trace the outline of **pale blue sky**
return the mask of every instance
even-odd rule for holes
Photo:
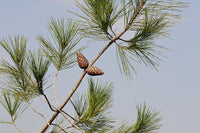
[[[136,117],[136,113],[135,104],[146,101],[147,104],[159,110],[163,119],[163,126],[159,131],[159,133],[190,133],[199,132],[200,108],[200,61],[199,42],[200,20],[199,9],[200,1],[196,0],[190,0],[190,4],[189,8],[185,9],[184,17],[181,23],[174,27],[171,36],[174,40],[167,40],[157,41],[172,50],[166,53],[168,57],[159,67],[159,72],[154,71],[142,66],[133,80],[127,81],[119,72],[114,54],[115,48],[111,46],[110,50],[103,55],[95,65],[103,69],[105,73],[100,79],[104,81],[110,81],[114,83],[114,100],[113,115],[120,121],[126,118],[130,121],[135,121]],[[73,16],[66,12],[66,10],[76,10],[75,3],[71,0],[0,0],[0,38],[18,34],[26,36],[29,40],[28,45],[29,48],[33,49],[37,48],[37,42],[34,37],[39,34],[48,35],[47,24],[51,16],[58,18],[70,18]],[[75,84],[80,75],[82,70],[77,67],[72,70],[67,70],[61,73],[57,83],[57,94],[59,97],[60,104]],[[28,109],[17,122],[18,126],[23,129],[27,133],[35,133],[39,131],[44,124],[44,121],[37,115],[32,112],[32,110]],[[91,61],[97,53],[101,46],[106,44],[100,43],[95,45],[90,45],[90,48],[84,52],[84,55]],[[34,107],[43,112],[49,117],[51,116],[46,105],[44,106],[38,98],[33,104]],[[12,125],[8,125],[0,124],[0,132],[15,133],[17,132]],[[0,118],[7,118],[6,113],[0,106]],[[79,89],[79,91],[87,86],[86,77]],[[53,92],[49,88],[48,94],[51,98]],[[55,71],[51,69],[49,74],[53,76]],[[3,52],[0,52],[0,56],[5,56]]]

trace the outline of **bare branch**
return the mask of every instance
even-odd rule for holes
[[[16,124],[14,119],[12,118],[14,117],[11,117],[12,123],[19,132],[24,133]]]
[[[56,112],[56,110],[52,108],[52,104],[50,104],[50,103],[46,95],[46,94],[43,93],[43,97],[44,96],[46,100],[45,100],[47,104],[48,104],[50,109],[55,112]]]
[[[55,101],[57,105],[58,108],[59,106],[59,104],[56,96],[55,87],[56,80],[59,72],[59,69],[58,69],[55,75],[53,85],[53,93]]]
[[[57,112],[57,110],[60,111],[57,109],[57,107],[55,107],[54,105],[50,104],[50,102],[48,101],[48,99],[46,99],[46,98],[44,99],[43,97],[42,97],[38,94],[39,97],[40,97],[41,100],[43,100],[44,102],[48,103],[49,107],[51,107],[52,108],[53,107],[54,109],[52,109],[52,111]],[[64,110],[59,110],[69,117],[73,120],[77,122],[78,121],[66,112]],[[46,100],[45,99],[46,99]]]
[[[26,101],[31,108],[34,112],[42,117],[43,117],[47,124],[49,124],[47,118],[42,114],[35,109],[27,99],[26,100]]]

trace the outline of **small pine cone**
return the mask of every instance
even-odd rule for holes
[[[80,68],[85,69],[88,67],[89,63],[87,59],[82,55],[84,54],[81,54],[78,50],[77,52],[77,58],[78,64]]]
[[[104,73],[102,70],[96,67],[92,66],[91,66],[87,68],[86,71],[88,74],[92,76],[103,75]]]

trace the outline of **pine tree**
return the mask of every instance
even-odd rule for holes
[[[1,90],[0,104],[8,113],[10,117],[10,121],[0,120],[1,123],[13,124],[19,132],[24,132],[14,123],[17,119],[27,108],[31,108],[34,112],[42,117],[46,122],[43,128],[40,132],[45,133],[50,126],[52,127],[51,133],[68,132],[97,133],[151,133],[158,130],[161,126],[160,122],[161,118],[159,112],[147,106],[146,103],[137,105],[137,117],[135,123],[121,122],[121,125],[116,126],[115,122],[110,113],[113,101],[113,84],[97,80],[94,80],[93,76],[100,76],[104,74],[103,70],[93,65],[109,48],[113,44],[116,48],[116,56],[118,60],[118,64],[121,74],[125,75],[130,80],[136,72],[138,65],[142,63],[156,70],[160,63],[163,55],[160,51],[167,48],[160,45],[155,44],[154,40],[161,37],[169,37],[169,29],[179,21],[182,9],[186,7],[187,3],[170,0],[83,0],[83,2],[77,2],[77,7],[81,10],[82,14],[70,12],[80,18],[80,20],[64,19],[56,19],[52,18],[48,24],[51,40],[39,34],[36,38],[40,47],[38,51],[28,50],[26,46],[28,39],[23,36],[12,36],[0,39],[0,45],[10,56],[10,61],[2,59],[0,63],[0,73],[4,79],[1,85]],[[56,94],[56,82],[59,72],[69,69],[78,64],[83,71],[79,79],[74,87],[63,102],[59,105]],[[83,38],[101,41],[107,43],[90,63],[87,59],[81,52],[87,50],[86,45],[79,47]],[[34,108],[31,103],[38,97],[45,103],[43,104],[48,104],[49,108],[53,113],[52,117],[48,121],[45,116]],[[82,94],[76,93],[85,75],[91,75],[88,79],[88,88],[86,92]],[[56,69],[56,72],[51,86],[48,85],[50,81],[46,80],[48,70],[51,65]],[[49,100],[46,91],[52,91],[47,88],[52,88],[56,105],[52,105]],[[118,31],[114,30],[115,23],[123,20],[123,31]],[[71,104],[75,115],[73,116],[64,110],[67,104]]]

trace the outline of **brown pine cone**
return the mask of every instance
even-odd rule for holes
[[[80,68],[85,69],[88,67],[89,63],[87,59],[83,56],[84,55],[79,52],[79,51],[75,52],[77,53],[77,58],[78,64]]]
[[[92,66],[91,66],[87,68],[86,71],[88,74],[92,76],[103,75],[104,73],[102,70],[96,67]]]

